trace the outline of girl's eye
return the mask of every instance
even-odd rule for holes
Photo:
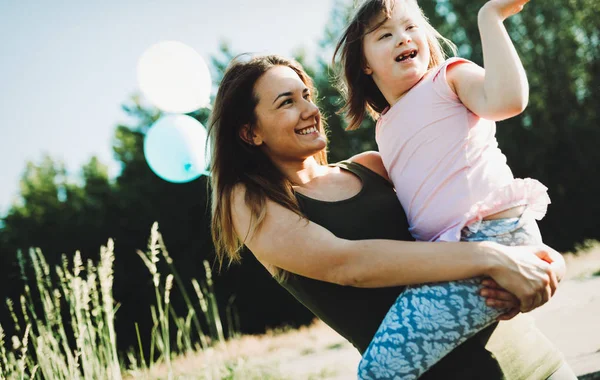
[[[407,29],[408,30],[410,30],[416,28],[417,26],[413,24],[412,24],[408,26]]]
[[[383,34],[382,36],[380,36],[378,40],[381,40],[390,36],[391,36],[391,33],[387,33]]]

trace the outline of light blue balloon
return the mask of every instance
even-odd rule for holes
[[[169,182],[176,183],[183,183],[191,181],[202,175],[207,175],[208,154],[206,150],[207,132],[200,122],[190,116],[177,114],[164,116],[155,122],[147,132],[144,141],[144,155],[149,166],[156,175]]]

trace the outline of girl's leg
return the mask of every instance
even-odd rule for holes
[[[416,379],[442,358],[463,342],[496,320],[504,311],[486,306],[484,298],[479,295],[481,278],[408,287],[398,298],[387,314],[366,351],[359,365],[358,374],[359,379]],[[470,241],[490,240],[509,245],[520,245],[541,243],[539,232],[534,221],[526,223],[519,218],[512,218],[486,221],[481,222],[476,228],[464,228],[461,240]]]
[[[483,298],[478,295],[481,279],[468,280],[409,287],[400,295],[386,316],[359,364],[359,379],[416,379],[437,362],[464,341],[496,320],[503,311],[487,307]]]

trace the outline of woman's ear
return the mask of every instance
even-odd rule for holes
[[[258,146],[262,144],[262,140],[260,136],[256,135],[250,125],[251,124],[244,124],[241,128],[239,132],[239,135],[242,140],[248,144],[252,146]]]
[[[367,65],[365,65],[365,68],[364,66],[363,70],[366,75],[372,75],[373,72],[371,68]]]

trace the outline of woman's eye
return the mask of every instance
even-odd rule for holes
[[[284,105],[290,104],[292,103],[292,99],[290,98],[285,100],[281,103],[280,107],[281,106],[285,106]]]
[[[304,99],[311,101],[312,99],[310,94],[305,94],[304,97]]]

